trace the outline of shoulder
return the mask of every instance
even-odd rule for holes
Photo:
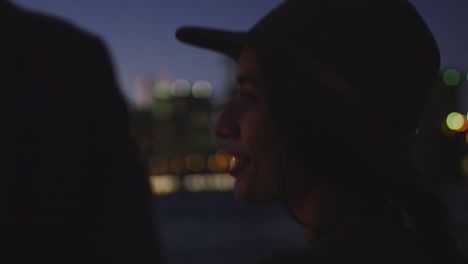
[[[254,264],[281,264],[279,263],[304,264],[308,263],[315,264],[329,264],[348,263],[371,264],[379,263],[380,264],[398,264],[429,263],[422,254],[415,251],[392,250],[371,242],[362,240],[340,239],[332,239],[334,240],[321,241],[318,243],[303,249],[278,252],[269,255],[263,258],[258,259]]]

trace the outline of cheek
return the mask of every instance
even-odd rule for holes
[[[275,156],[270,152],[275,152],[279,151],[279,147],[280,143],[277,133],[272,121],[263,117],[266,115],[263,115],[258,118],[252,118],[247,122],[242,130],[243,134],[243,138],[247,148],[254,154],[266,157]]]
[[[260,121],[255,123],[249,133],[245,135],[245,142],[256,170],[262,180],[272,184],[277,181],[278,175],[281,171],[282,162],[281,157],[282,150],[281,149],[281,143],[271,122]]]

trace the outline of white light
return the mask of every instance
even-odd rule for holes
[[[190,95],[190,84],[187,80],[179,79],[173,82],[171,86],[171,92],[174,97],[186,97]]]
[[[194,174],[186,175],[183,182],[184,186],[187,190],[192,192],[211,191],[228,191],[232,190],[234,186],[235,180],[231,175],[224,173],[217,174]]]
[[[178,191],[180,188],[180,182],[177,176],[173,175],[154,175],[150,177],[150,183],[152,191],[154,194],[163,195]]]
[[[211,96],[212,92],[212,88],[211,84],[207,81],[200,80],[195,82],[192,87],[192,95],[196,98],[208,98]]]

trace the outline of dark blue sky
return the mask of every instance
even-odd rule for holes
[[[177,42],[174,37],[175,30],[182,25],[198,25],[237,30],[247,30],[262,16],[283,0],[112,0],[11,0],[18,5],[62,17],[93,33],[99,35],[107,44],[112,56],[121,87],[130,102],[134,101],[135,92],[134,85],[137,76],[144,74],[153,75],[163,72],[170,72],[173,79],[181,78],[193,82],[200,80],[209,80],[213,84],[215,98],[222,98],[225,72],[222,56],[214,52],[196,48]],[[433,32],[439,44],[442,56],[442,67],[458,67],[465,75],[468,68],[468,25],[467,21],[468,7],[468,0],[411,0],[422,15]]]

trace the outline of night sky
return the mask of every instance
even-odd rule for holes
[[[189,46],[177,41],[174,36],[175,29],[183,25],[195,25],[236,30],[247,30],[266,13],[282,1],[278,0],[141,0],[134,1],[125,0],[11,0],[21,6],[62,17],[99,36],[105,41],[113,57],[116,72],[123,91],[130,103],[135,101],[135,82],[138,76],[147,75],[151,76],[160,73],[170,73],[173,79],[185,79],[191,82],[206,80],[212,83],[216,100],[223,98],[225,79],[225,61],[222,55],[214,52]],[[442,58],[442,68],[455,67],[461,70],[465,80],[468,66],[468,25],[467,21],[468,5],[467,0],[411,0],[422,15],[433,32],[440,47]]]

